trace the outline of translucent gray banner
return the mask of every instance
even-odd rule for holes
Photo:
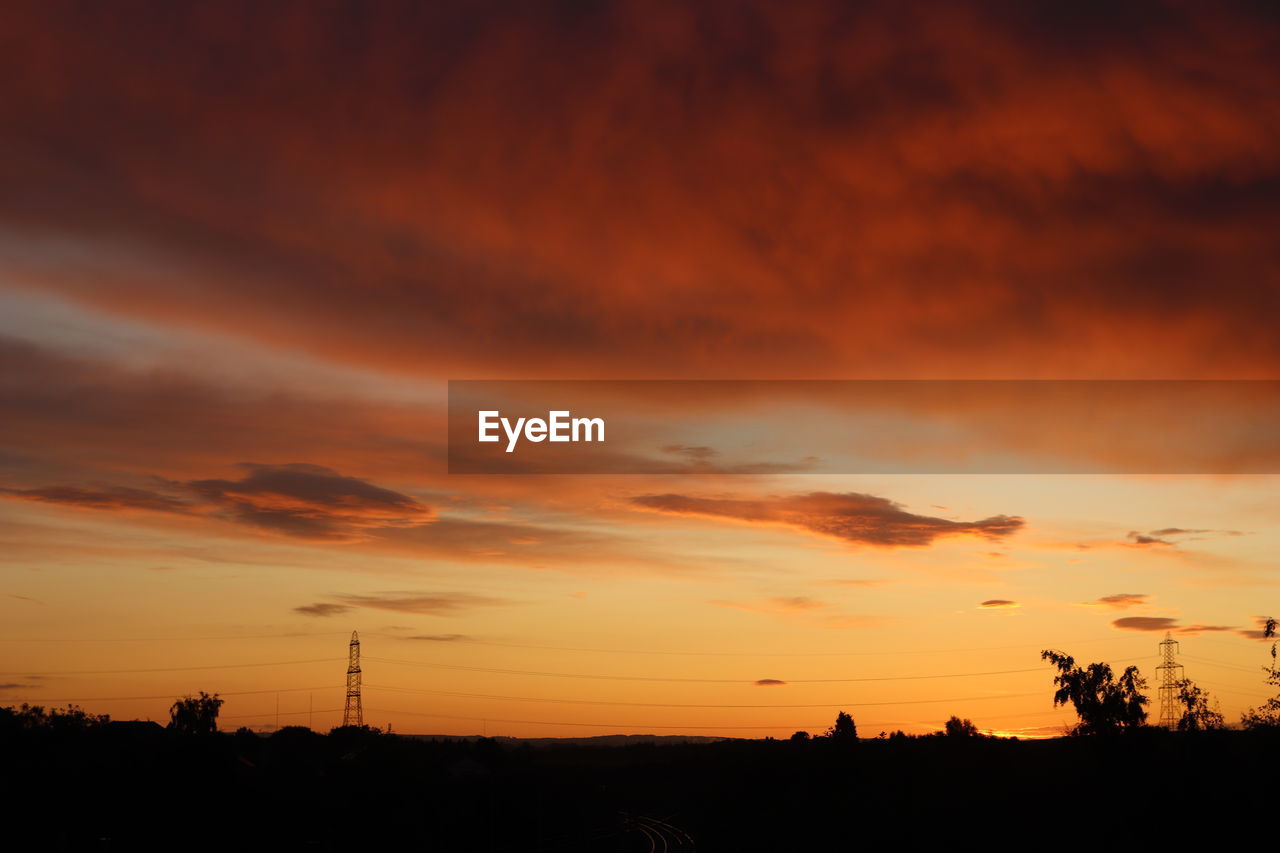
[[[1086,474],[1105,473],[1178,474],[1280,474],[1280,381],[986,381],[721,381],[466,380],[449,382],[449,471],[458,474],[624,474],[911,473]]]

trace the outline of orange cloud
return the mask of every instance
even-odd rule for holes
[[[0,488],[0,493],[11,498],[45,503],[60,504],[92,509],[122,510],[135,509],[157,512],[172,512],[183,513],[191,510],[191,504],[175,498],[151,491],[123,486],[111,486],[99,488],[82,488],[66,486],[51,486],[39,488],[21,489]]]
[[[1083,602],[1083,606],[1096,606],[1117,609],[1126,609],[1130,607],[1139,606],[1149,603],[1150,596],[1146,594],[1137,594],[1123,593],[1103,596],[1093,602]]]
[[[1177,619],[1172,617],[1159,617],[1134,616],[1115,619],[1112,623],[1114,627],[1125,630],[1148,631],[1169,631],[1179,628]]]
[[[476,607],[488,606],[509,603],[502,599],[466,593],[444,592],[424,593],[420,592],[389,592],[372,595],[364,594],[341,595],[341,600],[347,605],[423,615],[452,615],[460,611]]]
[[[278,466],[246,464],[247,475],[239,480],[212,479],[195,481],[185,484],[219,512],[241,522],[300,537],[323,539],[351,539],[368,530],[419,526],[433,518],[433,510],[410,497],[353,477],[344,476],[323,466],[296,463]]]
[[[1209,633],[1239,632],[1234,626],[1220,626],[1200,624],[1186,625],[1180,625],[1175,617],[1154,617],[1134,616],[1116,619],[1112,623],[1114,627],[1125,630],[1130,630],[1156,632],[1163,631],[1193,635]]]
[[[1277,376],[1273,292],[1251,284],[1272,274],[1276,176],[1274,19],[1252,4],[1184,4],[1156,24],[980,3],[921,11],[886,2],[727,6],[624,0],[578,9],[419,8],[409,21],[392,6],[369,10],[355,43],[346,17],[308,10],[178,10],[128,21],[102,13],[75,27],[61,8],[40,3],[6,18],[13,42],[0,60],[0,115],[8,132],[3,162],[6,278],[157,323],[212,329],[386,369],[479,375],[534,371],[546,375]],[[250,76],[208,61],[233,32],[246,55],[275,58]],[[320,86],[298,85],[308,68],[338,69]]]
[[[338,615],[348,612],[354,608],[347,605],[319,602],[308,605],[302,605],[293,608],[294,612],[307,616],[320,617],[326,617]]]
[[[751,523],[780,524],[856,543],[885,547],[925,547],[942,537],[972,535],[987,539],[1000,539],[1016,533],[1025,523],[1022,518],[1000,515],[972,522],[960,522],[909,513],[892,501],[881,497],[857,493],[814,492],[800,495],[754,499],[705,498],[674,494],[646,495],[631,498],[631,502],[647,509],[678,515],[720,518]]]

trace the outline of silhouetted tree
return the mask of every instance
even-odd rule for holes
[[[944,731],[947,737],[980,737],[979,733],[974,723],[967,718],[963,719],[953,715],[948,719],[944,725]]]
[[[216,693],[211,695],[201,691],[198,697],[187,696],[174,702],[170,709],[171,720],[167,728],[182,734],[198,735],[217,733],[217,719],[220,707],[223,703]]]
[[[810,738],[810,734],[806,731],[801,730],[795,732],[790,738],[791,741],[808,741]]]
[[[0,708],[0,727],[7,729],[43,729],[64,730],[85,729],[104,724],[110,721],[109,715],[93,715],[74,705],[69,705],[64,709],[53,708],[46,712],[44,706],[35,706],[24,703],[17,708],[11,707]]]
[[[1141,727],[1148,717],[1145,708],[1149,701],[1141,691],[1147,686],[1136,666],[1128,666],[1117,679],[1108,663],[1091,663],[1085,668],[1077,667],[1073,657],[1054,650],[1044,650],[1041,657],[1059,669],[1054,681],[1058,688],[1054,696],[1054,706],[1072,703],[1080,720],[1072,733],[1080,735],[1115,733]]]
[[[1280,727],[1280,693],[1257,708],[1250,708],[1242,714],[1241,722],[1244,727],[1250,729]],[[1280,670],[1277,666],[1277,645],[1274,640],[1277,636],[1277,619],[1268,617],[1264,623],[1263,638],[1274,639],[1270,650],[1272,664],[1263,668],[1266,673],[1266,683],[1273,687],[1280,688]]]
[[[833,726],[827,730],[824,737],[841,742],[856,742],[858,737],[855,721],[847,712],[840,711]]]
[[[1225,727],[1223,715],[1215,708],[1209,708],[1209,694],[1202,690],[1189,679],[1184,679],[1178,682],[1177,702],[1184,708],[1176,726],[1177,731],[1200,731],[1221,729]]]

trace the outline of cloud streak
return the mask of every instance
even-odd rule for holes
[[[13,499],[109,511],[133,510],[188,515],[207,515],[301,539],[355,541],[381,530],[421,526],[434,520],[434,510],[411,497],[319,465],[298,463],[275,465],[244,463],[239,466],[248,472],[242,478],[165,482],[170,494],[122,486],[91,488],[56,486],[21,489],[0,489],[0,493]]]
[[[714,518],[759,524],[782,525],[854,543],[887,548],[928,546],[940,538],[970,536],[991,540],[1004,539],[1024,527],[1024,520],[1014,516],[999,515],[972,522],[961,522],[910,513],[894,502],[882,497],[857,493],[810,492],[798,495],[752,499],[732,498],[708,498],[677,494],[644,495],[631,498],[631,503],[643,508],[674,515]]]
[[[293,611],[302,615],[316,617],[329,617],[339,615],[350,611],[354,608],[348,605],[320,602],[307,605],[302,605],[293,608]]]
[[[1081,603],[1085,606],[1101,607],[1121,610],[1148,604],[1151,597],[1147,594],[1119,593],[1100,597],[1094,601]]]
[[[350,40],[351,16],[309,9],[237,7],[77,19],[58,5],[40,4],[10,15],[11,47],[0,60],[0,116],[7,130],[0,166],[7,277],[138,318],[209,328],[394,370],[541,364],[548,373],[738,375],[990,375],[1018,368],[1043,375],[1272,374],[1280,363],[1273,289],[1251,286],[1278,269],[1272,245],[1277,196],[1275,22],[1257,3],[1156,3],[1104,16],[984,1],[924,10],[887,2],[718,5],[625,1],[539,9],[380,4],[359,14],[364,39]],[[273,57],[232,71],[215,59],[228,32],[248,57]]]
[[[454,615],[473,608],[509,604],[509,600],[461,592],[387,592],[375,594],[349,594],[339,597],[343,603],[350,606],[429,616]]]
[[[323,466],[296,463],[284,465],[243,465],[248,473],[239,480],[211,479],[184,483],[220,514],[239,522],[298,537],[317,539],[353,539],[370,530],[419,526],[433,518],[433,510],[413,498],[337,472]]]
[[[1148,632],[1168,632],[1191,635],[1197,635],[1203,633],[1216,633],[1239,632],[1239,629],[1232,626],[1223,626],[1202,624],[1182,625],[1175,617],[1162,617],[1133,616],[1123,617],[1113,620],[1112,625],[1118,629]]]

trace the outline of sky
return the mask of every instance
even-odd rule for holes
[[[1169,399],[1164,429],[1093,450],[1098,474],[816,474],[794,465],[733,474],[697,464],[678,474],[449,475],[446,383],[464,379],[833,379],[1280,380],[1280,191],[1280,20],[1265,4],[649,3],[14,4],[0,42],[0,704],[77,704],[97,713],[164,720],[173,698],[203,689],[223,695],[222,727],[339,723],[350,631],[363,639],[366,722],[404,732],[540,736],[655,732],[763,737],[822,730],[847,709],[865,734],[932,731],[955,713],[988,730],[1030,737],[1060,732],[1074,715],[1054,706],[1046,647],[1155,675],[1157,643],[1172,631],[1188,675],[1211,692],[1230,721],[1267,697],[1257,620],[1277,610],[1275,474],[1124,474],[1135,455],[1167,456],[1183,410]],[[1088,432],[1095,415],[1083,410],[1048,433],[1009,426],[997,436],[1012,453]],[[703,462],[724,449],[702,443],[667,451]],[[922,431],[947,413],[919,412]]]

